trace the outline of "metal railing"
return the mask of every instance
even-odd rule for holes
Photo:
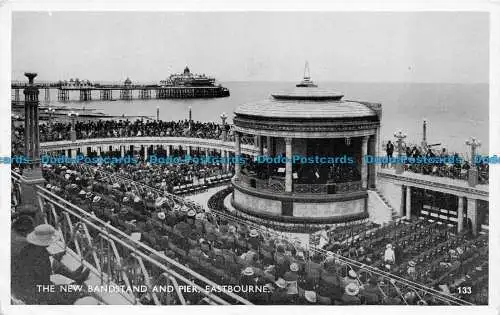
[[[141,242],[137,241],[118,229],[40,186],[36,186],[38,203],[45,221],[54,226],[59,233],[62,242],[66,248],[66,252],[73,256],[90,269],[99,279],[100,283],[94,285],[123,285],[129,287],[144,285],[148,288],[146,292],[132,292],[127,298],[132,304],[143,304],[145,300],[150,304],[162,305],[167,304],[193,304],[204,299],[214,304],[252,304],[234,293],[223,291],[215,293],[211,292],[210,288],[218,288],[218,284],[199,274],[161,252],[157,251]],[[19,174],[12,172],[14,185],[12,189],[16,190],[24,179]],[[174,196],[171,200],[183,200]],[[187,287],[191,288],[187,294]]]
[[[293,183],[293,192],[300,194],[334,194],[361,191],[362,189],[362,185],[361,181],[350,181],[350,182],[323,184],[315,184]],[[254,176],[242,174],[240,172],[239,182],[250,188],[254,188],[260,191],[279,192],[285,192],[285,179],[281,177],[272,176],[267,179],[261,179]]]

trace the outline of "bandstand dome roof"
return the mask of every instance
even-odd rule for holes
[[[366,105],[358,102],[342,100],[343,94],[335,91],[322,89],[315,86],[307,86],[303,87],[297,87],[293,90],[274,93],[267,99],[242,105],[235,110],[236,116],[240,115],[276,119],[282,118],[319,119],[331,119],[354,118],[376,116],[377,114],[373,109]]]

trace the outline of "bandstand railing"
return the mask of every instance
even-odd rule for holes
[[[91,278],[95,279],[93,285],[104,286],[115,285],[131,287],[138,286],[147,286],[146,292],[140,291],[121,295],[131,304],[154,304],[159,305],[182,304],[190,304],[198,302],[203,299],[211,304],[252,304],[236,294],[221,290],[216,293],[208,291],[207,288],[217,288],[218,284],[212,281],[148,246],[132,238],[125,233],[87,212],[40,186],[36,186],[37,192],[37,199],[45,222],[54,226],[58,232],[60,240],[59,248],[91,270]],[[24,178],[18,174],[12,171],[13,190],[19,189]],[[175,195],[172,199],[179,200]]]
[[[207,210],[214,215],[225,220],[245,225],[257,230],[263,235],[267,237],[272,237],[279,242],[279,240],[285,240],[294,245],[298,249],[309,251],[310,255],[317,254],[321,255],[325,259],[332,259],[346,271],[353,270],[357,273],[358,281],[364,274],[368,278],[375,276],[380,279],[379,289],[384,297],[396,292],[405,304],[409,304],[407,296],[408,293],[417,297],[422,304],[424,297],[431,296],[440,304],[447,305],[472,305],[472,303],[444,293],[418,283],[368,265],[359,262],[341,255],[312,246],[308,244],[304,244],[296,237],[292,233],[280,232],[262,226],[237,217],[229,213],[225,213],[215,209]],[[178,200],[182,203],[183,198],[167,193],[142,183],[136,183],[136,186],[144,190],[152,192],[158,195],[162,195],[173,200]],[[189,201],[184,203],[194,207],[202,207],[193,202]]]
[[[315,184],[293,183],[293,192],[300,194],[334,194],[361,191],[362,189],[362,185],[361,181],[348,181],[350,182],[322,184]],[[250,175],[240,174],[239,181],[247,187],[254,188],[260,191],[285,192],[285,179],[280,177],[273,176],[267,179],[262,179]]]

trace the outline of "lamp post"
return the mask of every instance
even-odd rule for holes
[[[222,121],[222,133],[223,141],[227,141],[227,134],[226,125],[226,121],[228,117],[224,111],[220,116],[220,117]]]
[[[471,187],[473,187],[477,185],[478,181],[478,172],[477,167],[475,162],[476,150],[477,148],[481,146],[481,142],[475,138],[473,137],[472,136],[471,140],[466,140],[465,144],[471,148],[471,155],[470,168],[468,172],[468,182]]]
[[[45,110],[45,114],[46,112],[49,116],[48,123],[49,121],[49,126],[52,126],[52,116],[55,111],[56,110],[50,107],[49,108]]]
[[[159,113],[160,109],[158,105],[156,108],[156,117],[157,123],[159,120]]]
[[[398,157],[400,158],[402,157],[403,145],[403,138],[404,140],[407,136],[406,134],[402,133],[402,131],[401,130],[396,133],[394,133],[394,137],[398,140],[396,140],[398,153]],[[404,168],[400,161],[399,160],[396,164],[396,174],[400,174],[403,173]]]
[[[75,121],[77,116],[78,118],[78,113],[72,111],[67,115],[70,117],[71,121],[71,131],[70,138],[71,136],[71,141],[74,142],[76,141],[76,134]]]

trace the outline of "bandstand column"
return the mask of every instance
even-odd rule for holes
[[[406,188],[406,217],[409,221],[411,218],[411,188],[412,187],[408,186]]]
[[[402,217],[405,215],[404,209],[405,209],[406,188],[405,184],[404,186],[403,184],[401,187],[401,202],[399,214],[401,218]]]
[[[96,147],[97,156],[101,156],[101,147],[99,146]]]
[[[363,138],[362,136],[361,153],[361,174],[362,188],[364,189],[368,188],[368,180],[367,182],[368,176],[368,166],[366,162],[364,157],[368,154],[368,136],[364,136]]]
[[[462,232],[463,228],[463,221],[464,203],[464,197],[460,196],[458,196],[458,200],[457,217],[457,231],[458,233]]]
[[[271,141],[271,137],[269,136],[266,137],[267,147],[267,154],[268,156],[272,156],[271,151],[271,145],[272,147]]]
[[[223,152],[224,162],[224,166],[223,168],[225,172],[228,172],[229,168],[229,155],[227,150],[224,150]]]
[[[286,148],[285,147],[286,157],[285,180],[285,191],[288,192],[292,192],[292,184],[293,186],[292,177],[292,138],[285,138],[285,142]]]
[[[188,145],[187,148],[187,156],[191,156],[191,146]]]
[[[263,141],[263,136],[259,136],[258,147],[258,153],[261,157],[264,153],[264,149],[263,151],[264,148]]]
[[[145,145],[143,146],[144,148],[143,154],[144,162],[146,162],[148,158],[148,152],[149,146]]]
[[[166,146],[166,152],[168,158],[171,154],[171,146],[169,145]]]
[[[241,166],[238,160],[241,154],[240,134],[238,133],[240,132],[235,132],[235,173],[235,177],[237,180],[240,176],[241,168]]]
[[[477,199],[467,198],[467,217],[471,220],[472,230],[473,235],[476,236],[478,232],[477,211]]]
[[[124,157],[125,153],[125,149],[124,145],[120,145],[120,154],[122,158]]]

